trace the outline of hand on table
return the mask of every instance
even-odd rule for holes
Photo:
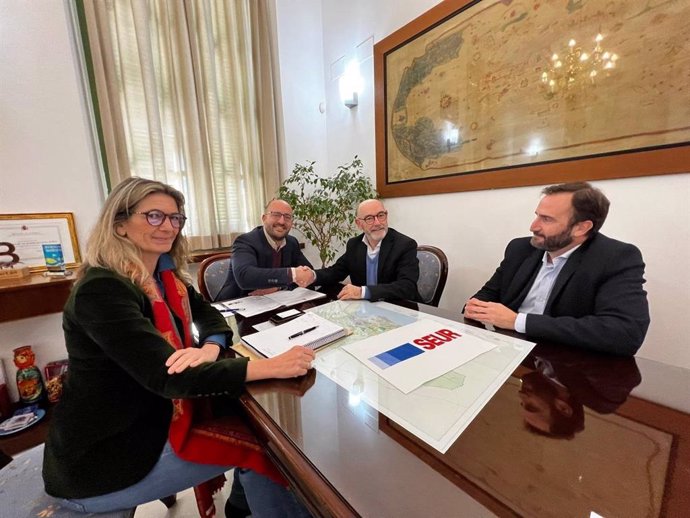
[[[500,328],[514,330],[517,313],[499,303],[482,301],[473,297],[466,304],[464,314],[466,318],[470,318],[484,323],[488,323]]]
[[[206,362],[212,362],[216,360],[220,352],[220,346],[213,343],[206,343],[200,348],[193,347],[177,350],[167,359],[165,366],[168,367],[168,374],[174,374],[182,372],[189,367],[194,367]]]
[[[351,284],[346,284],[341,290],[337,296],[338,299],[343,300],[355,300],[362,299],[362,288]]]
[[[297,345],[285,352],[272,358],[248,361],[247,370],[246,381],[249,381],[272,378],[292,378],[304,375],[311,367],[311,363],[315,357],[314,351],[303,346]]]

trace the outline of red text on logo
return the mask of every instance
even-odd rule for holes
[[[462,336],[460,334],[447,329],[442,329],[433,333],[414,340],[413,343],[427,350],[432,350],[436,347],[460,337]]]

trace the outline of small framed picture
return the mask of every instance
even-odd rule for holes
[[[26,213],[24,214],[0,214],[0,267],[6,267],[11,265],[28,266],[32,272],[44,271],[47,269],[43,246],[60,244],[66,268],[76,267],[81,261],[74,221],[73,213]]]

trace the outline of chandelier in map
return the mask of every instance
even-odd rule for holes
[[[566,97],[574,95],[574,88],[579,87],[594,86],[601,77],[607,75],[616,68],[619,57],[616,53],[605,51],[602,46],[603,35],[598,33],[594,39],[595,44],[591,52],[585,51],[572,37],[561,54],[554,53],[551,57],[548,69],[543,72],[541,78],[541,84],[547,98],[551,98],[557,95],[561,95]]]

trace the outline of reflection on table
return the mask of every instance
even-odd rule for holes
[[[593,512],[603,516],[683,516],[690,507],[690,417],[686,408],[678,411],[635,394],[650,392],[640,372],[669,373],[666,383],[677,390],[687,390],[690,372],[641,359],[624,359],[539,343],[444,455],[362,400],[362,379],[343,387],[318,371],[298,380],[251,383],[241,401],[275,459],[317,516],[589,516]],[[463,321],[461,316],[424,306],[420,310]],[[238,320],[239,333],[253,332],[248,321]]]

